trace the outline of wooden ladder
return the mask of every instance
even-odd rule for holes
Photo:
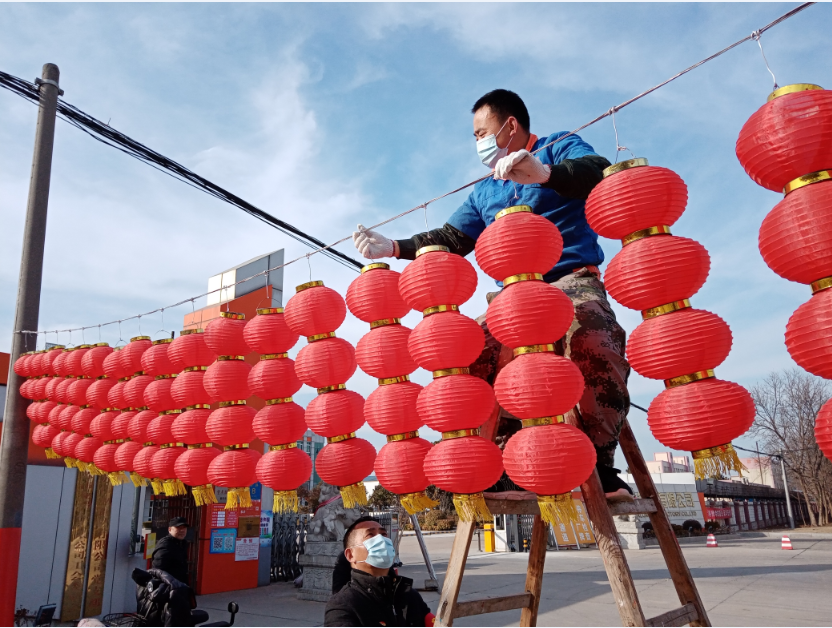
[[[711,626],[708,617],[676,537],[628,422],[624,421],[620,436],[620,446],[641,497],[631,502],[608,504],[596,470],[581,487],[582,493],[623,626]],[[534,515],[525,591],[514,595],[458,601],[464,571],[476,522],[460,522],[457,528],[437,610],[435,626],[451,626],[456,618],[517,609],[521,610],[520,626],[536,626],[541,593],[549,527],[541,518],[535,495],[529,492],[528,499],[485,499],[492,514]],[[646,620],[612,516],[648,514],[679,599],[681,607]],[[480,431],[482,436],[494,440],[499,422],[499,407]],[[567,423],[583,428],[579,413],[573,409],[565,418]],[[511,360],[511,350],[503,347],[498,369]]]

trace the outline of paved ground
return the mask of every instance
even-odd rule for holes
[[[779,538],[721,538],[717,549],[686,545],[683,550],[696,581],[713,625],[732,626],[828,626],[832,617],[832,540],[805,538],[793,535],[794,552],[781,550]],[[548,552],[538,626],[617,626],[620,622],[598,551],[586,550]],[[259,589],[200,597],[199,606],[210,611],[214,620],[222,618],[227,601],[235,599],[241,606],[238,624],[244,626],[302,626],[323,624],[324,603],[298,601],[292,583],[278,583]],[[475,535],[460,599],[505,595],[523,591],[527,559],[525,554],[483,554],[478,551]],[[658,549],[626,552],[646,616],[650,617],[678,607],[679,603]],[[427,574],[414,537],[405,537],[400,548],[404,566],[400,571],[421,586]],[[439,578],[443,578],[452,541],[452,535],[433,535],[426,538]],[[461,619],[454,623],[459,626],[518,626],[519,610],[501,613]],[[439,597],[437,593],[422,593],[428,603],[434,610]]]

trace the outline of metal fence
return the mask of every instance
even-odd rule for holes
[[[271,566],[271,581],[290,581],[301,575],[302,571],[299,561],[299,557],[304,551],[306,540],[308,525],[311,515],[290,513],[275,516],[273,522]]]

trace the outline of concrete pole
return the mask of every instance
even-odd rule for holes
[[[21,354],[35,349],[37,336],[18,333],[22,330],[36,330],[38,326],[43,260],[58,92],[59,68],[53,64],[45,64],[43,68],[33,160],[22,253],[11,356],[12,365]],[[30,425],[25,412],[29,402],[19,394],[19,389],[24,380],[10,368],[0,450],[0,625],[13,626],[17,583]]]
[[[789,522],[791,529],[795,529],[795,525],[790,500],[789,488],[787,483],[785,463],[784,460],[783,451],[781,450],[780,454],[782,475],[785,489],[785,493]]]

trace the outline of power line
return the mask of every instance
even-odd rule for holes
[[[155,167],[186,183],[233,204],[278,228],[276,218],[252,206],[180,165],[160,155],[118,132],[110,133],[111,128],[59,99],[58,112],[64,119],[105,144],[110,145]],[[551,142],[534,151],[535,153],[556,144],[607,117],[612,116],[618,111],[743,43],[750,40],[758,41],[763,33],[816,3],[805,2],[747,36],[681,71],[668,79],[615,106],[574,130],[559,136]],[[306,254],[230,285],[235,286],[275,270],[283,268],[318,253],[338,256],[337,261],[361,267],[363,265],[331,248],[350,239],[350,235],[327,245],[299,231],[309,242],[315,242],[319,247]],[[42,331],[22,330],[15,332],[25,334],[43,334],[78,331],[124,322],[176,307],[230,287],[223,287],[144,313],[105,323],[70,329]],[[38,101],[37,87],[31,83],[0,71],[0,85],[29,100]],[[493,172],[402,212],[370,227],[374,229],[389,223],[420,209],[426,210],[428,205],[457,193],[493,176]],[[115,138],[126,138],[131,144],[125,145],[115,142]],[[147,151],[154,159],[145,158],[143,151]],[[157,163],[155,156],[160,157],[166,163]],[[643,407],[630,403],[635,407],[646,412]],[[298,240],[298,234],[287,233]],[[278,221],[294,230],[296,228]],[[90,120],[96,123],[89,127]],[[176,166],[172,171],[169,166]]]
[[[151,149],[63,100],[58,99],[58,116],[73,126],[84,132],[97,141],[116,149],[172,177],[238,208],[303,244],[323,253],[332,259],[354,270],[363,267],[362,263],[338,251],[326,247],[325,243],[311,235],[255,206],[175,161]],[[35,104],[39,103],[39,89],[37,85],[4,72],[0,71],[0,86]]]

